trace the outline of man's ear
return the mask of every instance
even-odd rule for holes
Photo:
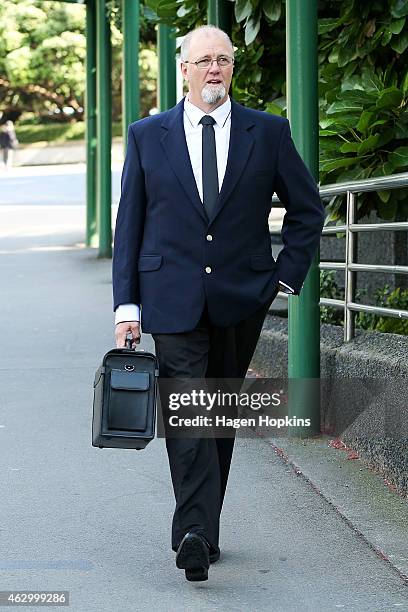
[[[187,74],[188,68],[186,64],[181,63],[180,66],[182,75],[184,79],[188,82],[188,79]]]

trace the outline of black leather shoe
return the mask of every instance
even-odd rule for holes
[[[206,538],[204,538],[209,548],[209,558],[210,564],[216,562],[220,557],[220,550],[218,545],[216,549],[213,548]]]
[[[181,542],[176,554],[176,566],[180,569],[185,569],[185,576],[188,581],[203,581],[208,579],[208,569],[210,564],[209,553],[209,546],[206,540],[200,534],[193,532],[187,532]]]
[[[220,549],[218,549],[214,551],[209,553],[209,558],[210,564],[211,564],[219,560],[220,556]]]

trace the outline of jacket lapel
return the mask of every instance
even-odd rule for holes
[[[204,220],[208,223],[207,217],[199,195],[193,172],[186,141],[183,121],[184,103],[184,97],[178,104],[167,113],[162,122],[162,128],[163,134],[161,138],[161,142],[167,157],[168,161],[184,190],[194,206]]]
[[[210,225],[222,209],[240,177],[244,171],[254,143],[254,139],[248,130],[255,124],[246,108],[231,100],[231,128],[229,146],[226,170],[218,200],[213,213],[210,219]]]

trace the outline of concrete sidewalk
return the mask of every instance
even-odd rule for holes
[[[174,501],[164,441],[157,438],[143,451],[96,449],[91,446],[92,378],[103,354],[114,345],[110,261],[97,259],[95,250],[84,248],[84,209],[80,206],[59,208],[21,207],[2,210],[0,271],[3,282],[0,369],[0,456],[1,482],[0,551],[1,589],[70,590],[70,608],[77,612],[136,612],[153,609],[160,611],[325,611],[343,609],[358,611],[408,610],[408,598],[403,561],[397,562],[387,552],[390,530],[393,540],[401,540],[399,554],[407,547],[407,503],[385,489],[381,493],[377,477],[364,470],[364,487],[353,480],[353,504],[348,497],[349,470],[357,470],[356,462],[345,463],[341,454],[343,477],[339,477],[333,452],[324,442],[308,452],[307,443],[282,452],[274,440],[261,439],[250,432],[237,439],[221,524],[222,559],[211,567],[207,583],[187,583],[183,572],[176,569],[170,543],[170,527]],[[143,337],[143,347],[152,350],[151,337]],[[380,503],[382,507],[382,521],[373,522]],[[369,490],[370,503],[364,504]]]

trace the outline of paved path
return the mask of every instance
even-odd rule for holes
[[[1,589],[69,589],[71,608],[74,612],[209,611],[323,611],[339,610],[368,611],[408,610],[407,588],[398,573],[369,546],[325,499],[264,440],[250,435],[237,440],[221,525],[222,559],[211,567],[208,582],[186,583],[183,572],[175,568],[170,542],[170,524],[174,501],[163,439],[156,439],[143,451],[98,450],[91,446],[92,377],[104,352],[113,346],[113,317],[111,311],[110,261],[97,259],[95,250],[84,248],[84,210],[82,206],[2,207],[0,273],[2,280],[2,298],[0,372],[0,499],[0,559]],[[143,347],[152,349],[151,337],[143,337]]]
[[[38,166],[50,164],[79,163],[78,162],[86,163],[86,144],[84,139],[79,141],[68,141],[62,144],[49,144],[45,142],[35,143],[28,145],[21,145],[15,153],[13,161],[14,165],[19,166]],[[124,154],[123,146],[121,138],[115,137],[112,142],[111,157],[114,162],[122,162]]]
[[[0,204],[9,205],[50,205],[54,206],[71,205],[84,205],[86,198],[86,165],[79,163],[36,167],[17,167],[7,170],[0,168],[0,180],[1,184],[0,197]],[[121,164],[112,164],[112,202],[116,205],[119,201]],[[54,201],[58,193],[58,202]]]

